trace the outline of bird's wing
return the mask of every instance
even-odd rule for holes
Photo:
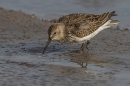
[[[72,14],[61,17],[58,22],[62,23],[66,24],[64,25],[69,29],[70,27],[70,32],[75,35],[79,37],[83,37],[87,35],[88,35],[96,30],[101,26],[107,22],[112,16],[116,16],[115,11],[111,11],[113,12],[108,12],[104,13],[101,15],[87,14]]]
[[[76,13],[78,14],[71,14],[60,17],[58,21],[60,23],[64,23],[65,25],[70,27],[75,26],[79,24],[79,25],[85,22],[87,21],[85,20],[87,20],[93,16],[94,17],[96,17],[96,15],[90,14],[86,14],[78,13],[80,14]]]

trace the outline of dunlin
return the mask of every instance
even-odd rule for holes
[[[62,17],[60,17],[57,23],[53,24],[49,27],[48,32],[49,37],[48,38],[48,42],[47,42],[45,47],[43,51],[43,55],[45,51],[50,43],[50,42],[55,40],[61,43],[70,44],[82,44],[81,48],[77,50],[79,51],[84,50],[84,46],[89,44],[89,40],[99,33],[101,31],[112,26],[114,26],[118,24],[120,22],[117,20],[112,20],[111,18],[112,16],[116,16],[115,11],[111,11],[113,12],[108,12],[104,13],[101,15],[89,14],[85,14],[81,13],[73,14],[66,15]]]

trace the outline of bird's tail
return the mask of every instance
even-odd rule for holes
[[[111,20],[109,24],[106,26],[113,26],[117,25],[120,21],[116,20]]]

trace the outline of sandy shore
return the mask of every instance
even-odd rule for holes
[[[80,45],[66,45],[55,42],[52,42],[44,55],[41,54],[44,46],[45,46],[47,39],[47,30],[51,23],[51,22],[37,18],[34,14],[26,14],[21,12],[9,10],[5,10],[2,8],[0,8],[0,78],[0,85],[3,86],[129,86],[130,84],[130,31],[126,29],[127,30],[121,30],[117,28],[113,29],[111,28],[103,31],[90,41],[89,50],[86,50],[86,53],[74,53],[72,52],[80,47]]]

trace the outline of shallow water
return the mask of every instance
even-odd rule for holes
[[[15,86],[21,85],[28,86],[28,85],[35,86],[62,86],[71,85],[78,86],[82,85],[87,86],[85,85],[92,86],[96,86],[94,85],[101,86],[108,86],[113,86],[111,85],[118,86],[129,86],[129,78],[130,80],[129,71],[130,71],[129,66],[130,65],[128,62],[127,65],[125,59],[127,58],[126,56],[129,52],[125,55],[119,55],[118,57],[117,51],[113,52],[104,52],[98,48],[97,51],[105,53],[100,55],[95,51],[91,50],[89,51],[96,55],[95,56],[90,54],[77,53],[68,52],[67,49],[72,50],[74,46],[70,46],[60,45],[59,46],[60,47],[52,48],[54,44],[54,46],[58,46],[56,43],[50,45],[47,50],[45,54],[41,54],[43,48],[42,47],[43,41],[38,42],[36,41],[32,41],[34,42],[24,43],[9,43],[1,44],[0,47],[1,47],[0,52],[0,73],[1,71],[0,77],[1,77],[0,81],[0,85],[5,86],[10,86],[8,85]],[[104,44],[99,43],[99,48],[101,45],[103,50],[104,49]],[[129,58],[128,57],[128,61],[129,63]],[[123,59],[119,58],[122,57]]]
[[[10,0],[12,1],[6,0],[0,0],[0,6],[7,9],[14,10],[20,10],[27,13],[34,14],[40,18],[46,19],[50,19],[57,18],[63,15],[71,13],[93,13],[100,14],[107,11],[113,11],[113,10],[117,11],[118,16],[114,18],[121,21],[120,26],[124,28],[129,28],[130,26],[129,24],[130,20],[130,16],[129,18],[130,12],[130,8],[129,3],[130,5],[130,0],[107,0],[103,1],[99,0],[67,0],[35,0]]]
[[[104,30],[90,41],[90,45],[88,46],[89,50],[84,51],[87,53],[74,53],[74,50],[77,50],[81,45],[68,45],[60,44],[56,42],[52,42],[49,46],[44,55],[42,53],[43,48],[46,43],[48,35],[47,34],[47,30],[49,26],[49,22],[45,22],[38,18],[31,15],[27,15],[24,13],[12,11],[7,11],[3,9],[0,9],[0,47],[0,86],[87,86],[114,86],[130,86],[130,74],[129,76],[130,68],[130,39],[130,30],[108,29]],[[54,18],[64,14],[69,13],[69,11],[63,12],[58,11],[56,15],[52,14],[42,16],[48,18],[54,17]],[[72,2],[71,0],[70,4],[74,4],[73,9],[74,9],[75,5],[85,9],[83,2],[77,2],[79,1]],[[14,6],[19,4],[15,4],[19,2],[16,0]],[[92,13],[98,13],[96,10]],[[87,8],[91,8],[88,4]],[[60,3],[64,3],[61,0]],[[67,7],[63,9],[68,9]],[[93,8],[89,10],[90,12]],[[70,9],[70,14],[72,10]],[[78,4],[82,4],[82,6]],[[100,3],[98,6],[100,7]],[[73,10],[75,11],[79,9]],[[34,13],[34,11],[31,12]],[[14,2],[9,2],[12,3]]]

